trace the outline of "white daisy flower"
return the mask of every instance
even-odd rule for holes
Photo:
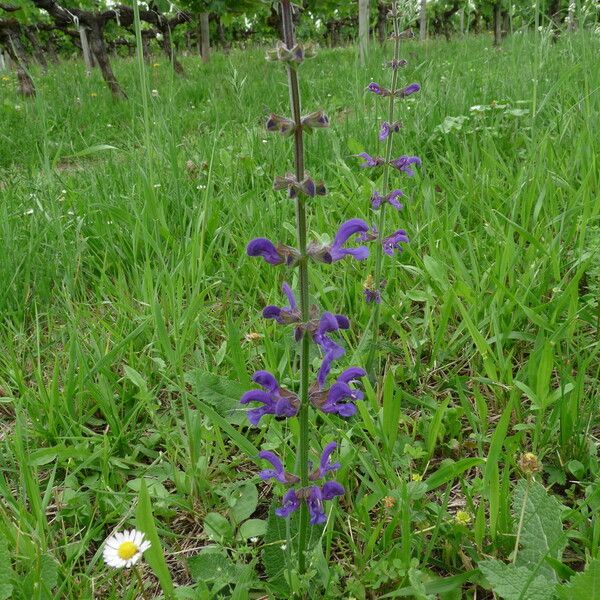
[[[145,551],[150,548],[151,543],[145,540],[144,533],[133,529],[122,532],[118,532],[108,538],[105,543],[105,547],[103,553],[103,557],[106,564],[115,568],[127,568],[131,567],[137,563]]]

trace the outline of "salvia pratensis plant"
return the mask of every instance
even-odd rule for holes
[[[400,71],[408,64],[406,60],[400,57],[401,40],[412,36],[411,30],[403,31],[402,24],[404,19],[410,22],[411,16],[406,14],[401,1],[393,2],[389,15],[393,24],[394,56],[386,65],[391,72],[391,85],[389,90],[376,82],[370,83],[367,89],[387,103],[387,119],[380,124],[379,133],[379,141],[385,143],[383,156],[372,156],[366,152],[358,155],[362,160],[361,168],[381,168],[381,188],[373,193],[371,200],[372,209],[379,212],[376,225],[370,236],[380,241],[375,248],[374,275],[369,275],[364,286],[365,302],[374,304],[374,309],[370,323],[371,344],[366,364],[367,369],[372,377],[379,334],[382,291],[387,283],[383,272],[384,254],[391,256],[403,250],[403,245],[409,242],[407,232],[403,229],[387,232],[387,204],[399,211],[404,208],[400,199],[405,196],[404,191],[395,187],[391,182],[394,170],[409,177],[415,176],[414,168],[422,165],[419,156],[403,155],[393,159],[394,139],[403,127],[403,123],[397,119],[396,103],[420,91],[420,86],[417,82],[406,85],[400,83]]]
[[[313,410],[345,418],[351,417],[356,411],[356,402],[363,398],[363,393],[354,386],[367,373],[359,367],[347,368],[332,382],[328,382],[334,362],[344,356],[345,350],[336,340],[340,330],[349,329],[350,323],[346,316],[325,311],[310,303],[310,267],[312,260],[330,265],[346,258],[364,260],[370,255],[366,243],[373,239],[371,227],[361,219],[350,219],[340,225],[330,244],[310,242],[307,220],[310,199],[326,194],[324,182],[313,179],[305,167],[304,132],[329,127],[329,119],[321,110],[302,116],[298,69],[304,60],[315,55],[314,49],[295,41],[290,0],[281,0],[279,6],[283,24],[284,40],[266,54],[268,59],[283,62],[287,74],[292,117],[271,114],[267,119],[266,130],[294,139],[294,171],[275,177],[274,189],[285,191],[296,208],[296,244],[291,246],[263,237],[250,241],[246,249],[249,256],[261,258],[271,266],[298,270],[299,288],[296,295],[288,283],[283,282],[282,291],[287,300],[286,306],[269,305],[263,309],[263,316],[283,326],[291,326],[294,337],[300,348],[299,393],[283,388],[273,374],[263,370],[256,372],[252,379],[259,387],[245,393],[241,399],[242,405],[250,405],[247,415],[251,424],[257,426],[268,414],[280,419],[298,418],[299,422],[296,450],[296,472],[290,473],[284,468],[285,458],[265,449],[257,457],[270,466],[259,473],[262,480],[273,480],[287,488],[275,513],[285,518],[298,510],[299,522],[297,540],[299,573],[306,572],[306,554],[309,526],[326,522],[325,502],[343,495],[345,491],[342,485],[329,477],[341,467],[331,459],[337,448],[337,442],[326,443],[316,468],[309,459],[309,412]],[[310,368],[311,344],[323,355],[321,365],[312,382]]]

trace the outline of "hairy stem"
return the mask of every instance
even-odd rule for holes
[[[146,592],[142,578],[138,568],[135,564],[132,569],[135,575],[140,589],[140,593],[144,600],[149,600],[149,598]]]
[[[374,312],[371,324],[372,330],[372,337],[370,349],[366,364],[366,369],[372,379],[375,380],[374,364],[379,335],[380,303],[375,303]],[[383,166],[382,194],[384,197],[390,192],[389,179],[390,170],[389,163],[391,159],[393,146],[393,132],[386,139],[385,154],[385,162]],[[381,290],[382,279],[383,245],[377,242],[375,252],[375,263],[374,290]],[[394,45],[394,60],[398,62],[400,55],[400,18],[395,2],[392,6],[392,16],[395,36]],[[391,94],[389,98],[388,115],[388,121],[391,125],[394,121],[395,95],[398,84],[398,68],[394,68],[392,77]],[[382,236],[386,226],[386,201],[380,206],[377,227],[380,236]]]
[[[300,385],[299,438],[297,448],[297,460],[299,467],[302,487],[308,486],[308,431],[309,401],[308,397],[310,337],[305,332],[301,340]],[[305,199],[302,194],[298,194],[296,200],[296,221],[298,248],[300,253],[299,267],[300,289],[300,305],[303,323],[309,321],[309,279],[307,249],[307,225]],[[290,65],[287,70],[292,117],[296,125],[294,136],[295,148],[295,175],[298,182],[304,180],[304,156],[303,133],[301,125],[301,109],[300,94],[297,70]],[[307,537],[308,515],[306,504],[302,503],[300,515],[298,561],[300,574],[306,571],[305,553]],[[294,33],[290,0],[281,0],[283,33],[285,45],[290,49],[294,46]]]
[[[523,526],[524,519],[526,506],[532,478],[528,477],[521,510],[517,531],[516,536],[515,544],[512,563],[516,564],[518,553],[520,541],[521,534]]]

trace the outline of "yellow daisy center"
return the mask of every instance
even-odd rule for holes
[[[117,553],[120,558],[124,560],[128,560],[132,558],[138,551],[137,545],[130,541],[126,541],[122,543],[118,546]]]

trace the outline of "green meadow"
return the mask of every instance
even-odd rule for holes
[[[290,598],[294,593],[313,598],[495,598],[595,600],[592,583],[600,584],[600,382],[600,36],[582,32],[553,39],[545,34],[511,36],[496,50],[488,36],[406,43],[403,80],[420,82],[423,90],[399,105],[404,127],[395,142],[396,154],[419,154],[424,165],[413,179],[398,180],[406,193],[404,210],[387,217],[411,237],[404,252],[385,262],[387,285],[381,310],[380,377],[366,385],[358,413],[346,425],[335,416],[311,415],[312,448],[337,438],[344,496],[327,505],[327,524],[313,528],[309,574],[300,580],[288,565],[295,524],[272,515],[283,490],[259,479],[259,449],[279,451],[298,434],[297,422],[267,419],[250,428],[239,400],[257,369],[271,370],[289,388],[296,386],[298,349],[287,331],[260,316],[265,304],[281,304],[280,285],[297,277],[245,255],[246,242],[259,236],[294,244],[294,203],[272,188],[273,178],[293,169],[292,143],[263,129],[268,113],[289,114],[287,81],[279,65],[265,62],[262,49],[216,53],[207,65],[190,55],[182,60],[188,76],[179,78],[162,56],[140,66],[134,59],[115,59],[114,70],[130,99],[114,102],[97,73],[87,78],[80,60],[32,71],[39,92],[34,100],[18,98],[14,73],[0,74],[0,598],[37,599],[138,598],[128,573],[111,571],[102,561],[102,543],[113,530],[135,527],[146,531],[154,544],[142,569],[147,598]],[[355,216],[374,223],[370,200],[377,174],[359,168],[358,152],[383,153],[377,134],[385,105],[365,89],[372,80],[387,84],[390,49],[374,48],[364,69],[354,48],[324,49],[300,70],[304,113],[324,108],[332,126],[306,139],[307,170],[327,183],[329,195],[309,202],[310,239],[331,241],[340,223]],[[312,300],[326,310],[349,315],[352,327],[343,336],[347,354],[336,370],[365,361],[371,305],[364,304],[363,284],[374,268],[372,259],[311,266]],[[539,464],[533,475],[523,470],[523,453],[534,453]]]

